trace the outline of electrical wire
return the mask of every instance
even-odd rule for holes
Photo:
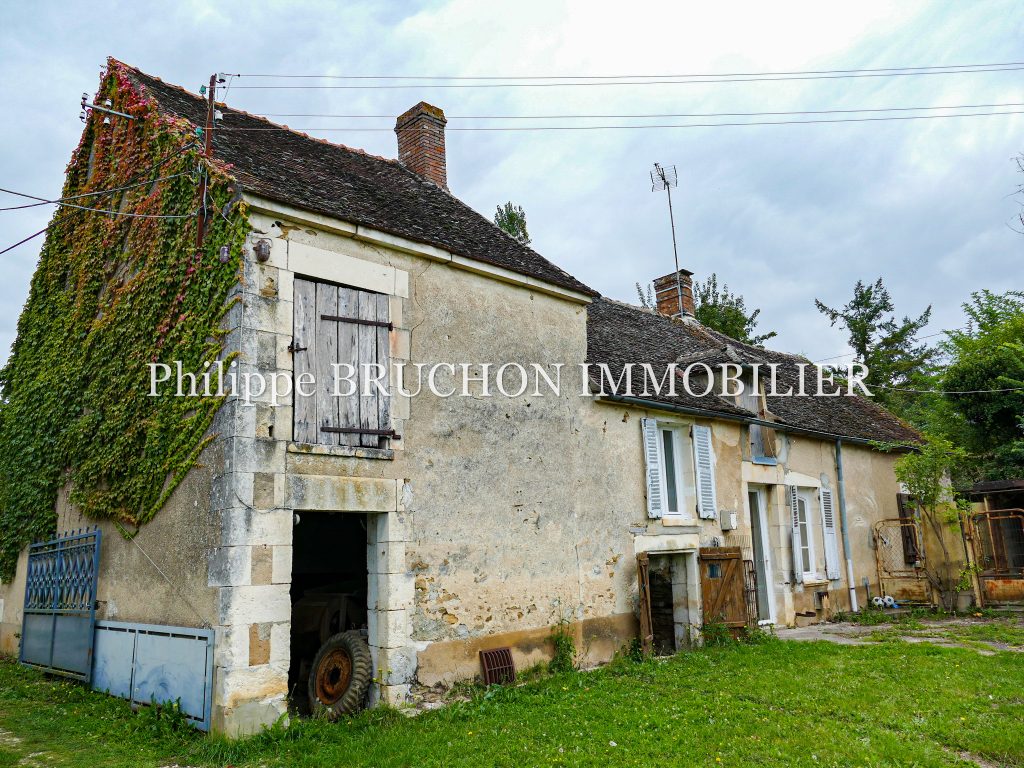
[[[49,225],[41,230],[6,248],[0,251],[0,255],[4,254],[25,243],[43,234],[48,230]]]
[[[920,71],[864,72],[843,74],[781,75],[749,77],[724,77],[696,76],[704,79],[613,80],[574,82],[565,81],[545,82],[509,82],[407,83],[325,85],[236,85],[235,90],[300,90],[408,89],[503,88],[525,88],[678,85],[821,80],[929,75],[984,73],[1023,70],[1024,66],[1004,66],[973,69],[949,69]]]
[[[812,361],[814,363],[826,362],[832,360],[856,356],[857,352],[849,352]],[[945,330],[921,336],[915,337],[915,340],[927,339],[947,333],[965,329],[961,327],[959,328],[955,328],[948,331]]]
[[[638,129],[701,128],[842,123],[897,121],[1024,114],[1024,109],[1011,111],[962,113],[943,115],[900,115],[873,117],[797,120],[698,123],[676,124],[608,125],[570,126],[480,126],[445,128],[449,132],[518,132],[543,131],[634,130]],[[392,132],[394,128],[372,127],[304,127],[272,126],[248,128],[220,125],[211,130],[225,132],[238,132],[290,131],[307,132],[313,131],[330,132]]]
[[[890,386],[877,384],[873,384],[872,387],[907,393],[928,394],[965,395],[974,394],[1006,393],[1011,392],[1024,392],[1024,387],[978,390],[931,390],[904,388]]]
[[[148,174],[155,171],[167,163],[183,154],[190,149],[197,146],[196,142],[192,141],[185,145],[176,152],[159,161],[143,171],[143,174]],[[56,221],[60,214],[57,215],[51,223],[41,230],[12,245],[0,250],[0,256],[27,242],[47,232],[50,226]],[[104,194],[113,190],[104,190]],[[87,208],[85,210],[97,210]],[[12,194],[22,194],[12,192]],[[26,197],[35,197],[26,195]],[[34,198],[41,200],[43,198]],[[152,183],[148,181],[145,183]]]
[[[51,204],[66,208],[74,209],[132,218],[161,219],[174,219],[189,218],[195,216],[197,212],[186,214],[147,214],[129,213],[106,209],[95,208],[57,201],[53,201],[24,193],[17,192],[12,190],[0,188],[0,191],[8,194],[43,201],[39,204]]]
[[[118,187],[49,200],[19,193],[0,188],[0,192],[32,198],[41,201],[18,206],[0,207],[0,211],[19,210],[51,204],[60,204],[67,201],[103,195],[109,193],[128,190],[188,175],[184,173],[179,173],[168,176]]]
[[[1024,102],[1006,103],[910,107],[810,110],[747,112],[676,113],[630,114],[567,114],[545,115],[446,115],[446,120],[522,120],[535,119],[539,120],[554,119],[642,119],[665,118],[726,117],[779,116],[916,111],[951,109],[977,109],[1002,108],[1024,106]],[[254,113],[264,117],[298,117],[321,118],[366,119],[394,119],[395,115],[366,115],[315,113],[265,113]]]
[[[257,74],[243,73],[232,76],[289,79],[315,79],[388,80],[544,80],[552,79],[563,80],[577,79],[582,80],[600,79],[604,80],[621,79],[654,78],[660,77],[667,78],[715,77],[826,74],[842,74],[868,72],[894,72],[916,70],[951,70],[1024,65],[1024,62],[1000,62],[992,63],[898,67],[791,71],[739,72],[711,74],[707,73],[700,74],[696,73],[676,75],[568,75],[554,76],[550,75],[532,76],[435,76],[413,75],[332,75],[288,74]]]

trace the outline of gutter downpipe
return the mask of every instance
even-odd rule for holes
[[[858,603],[848,530],[845,490],[842,456],[842,439],[835,439],[835,449],[839,503],[840,526],[846,565],[846,576],[849,587],[850,607],[853,612],[858,611]]]

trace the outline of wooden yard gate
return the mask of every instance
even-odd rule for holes
[[[748,624],[748,618],[744,566],[740,547],[701,548],[699,555],[700,575],[703,610],[703,621],[705,625],[717,623],[725,625],[735,634]]]

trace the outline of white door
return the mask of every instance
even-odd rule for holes
[[[748,500],[751,518],[752,545],[757,583],[757,604],[759,621],[775,623],[772,583],[772,572],[770,554],[770,542],[768,536],[768,529],[766,495],[764,489],[751,487],[748,491]]]

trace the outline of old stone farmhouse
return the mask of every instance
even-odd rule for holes
[[[210,727],[238,735],[275,722],[304,690],[320,640],[346,629],[363,630],[372,656],[371,700],[402,704],[416,687],[450,683],[480,674],[479,651],[507,646],[520,669],[549,657],[551,626],[565,621],[587,664],[603,662],[642,631],[656,650],[669,651],[697,640],[705,620],[791,625],[854,607],[880,591],[876,536],[878,523],[903,518],[891,455],[872,448],[873,441],[913,441],[915,433],[865,398],[766,397],[600,395],[601,380],[584,381],[581,363],[604,364],[615,375],[628,363],[776,363],[784,382],[793,382],[801,358],[740,344],[699,324],[675,303],[675,274],[658,280],[659,310],[653,312],[606,299],[460,202],[446,185],[444,114],[422,102],[397,119],[398,160],[382,158],[283,129],[221,104],[211,153],[233,178],[249,211],[237,305],[227,315],[226,352],[236,352],[240,371],[291,375],[326,374],[334,363],[382,364],[396,385],[396,363],[565,364],[561,394],[479,397],[385,394],[334,397],[320,385],[312,394],[259,395],[251,406],[230,397],[216,416],[203,457],[158,513],[131,541],[104,520],[97,593],[99,620],[212,630]],[[111,107],[147,110],[203,127],[207,100],[112,60],[124,79]],[[16,651],[22,629],[27,550],[12,582],[0,585],[3,650]],[[57,503],[57,533],[89,526],[62,491]],[[681,276],[688,304],[689,272]]]

